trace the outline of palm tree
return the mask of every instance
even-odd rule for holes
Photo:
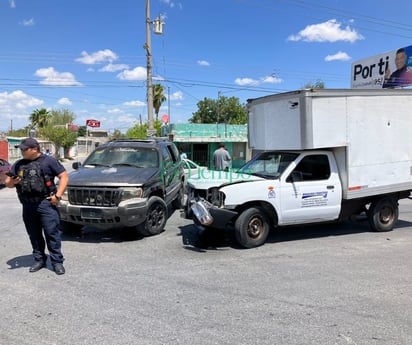
[[[50,112],[47,109],[44,108],[40,109],[35,109],[31,114],[29,118],[31,122],[31,128],[35,128],[37,127],[38,129],[46,127],[48,123],[51,116]]]
[[[156,117],[156,121],[158,121],[158,117],[161,105],[167,99],[163,92],[164,92],[164,87],[160,84],[154,84],[153,87],[153,107],[155,111]]]

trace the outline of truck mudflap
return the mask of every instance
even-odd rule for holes
[[[216,228],[221,229],[225,229],[227,225],[238,213],[234,211],[216,207],[204,200],[200,200],[198,201],[191,201],[191,207],[193,214],[199,222],[201,224],[204,226]]]

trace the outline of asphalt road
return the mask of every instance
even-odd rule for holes
[[[370,232],[365,222],[352,222],[306,227],[295,227],[273,232],[264,246],[247,250],[239,248],[231,239],[220,238],[214,241],[215,249],[199,249],[192,246],[198,238],[198,232],[189,221],[180,218],[179,212],[172,212],[164,233],[147,239],[121,232],[86,229],[81,236],[63,235],[66,274],[58,277],[49,267],[30,274],[28,268],[32,264],[31,249],[21,218],[21,210],[13,189],[1,189],[0,194],[1,221],[0,229],[0,345],[163,345],[167,344],[306,345],[412,345],[412,200],[402,201],[399,223],[394,231],[386,233]]]

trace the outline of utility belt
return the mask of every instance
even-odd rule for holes
[[[35,196],[23,195],[19,195],[19,200],[23,203],[39,203],[44,200],[48,197],[47,195],[43,196]]]

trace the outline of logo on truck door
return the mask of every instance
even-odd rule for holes
[[[269,190],[268,193],[268,199],[275,198],[276,198],[276,194],[274,190],[274,187],[273,186],[269,186],[268,189]]]
[[[322,206],[327,205],[328,199],[327,200],[328,192],[326,191],[322,192],[318,192],[304,193],[302,195],[302,200],[301,207],[307,207]]]

